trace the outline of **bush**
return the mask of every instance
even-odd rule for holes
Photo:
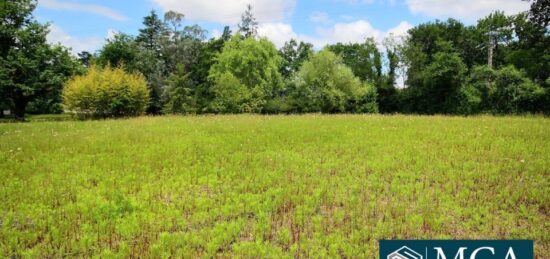
[[[210,90],[214,93],[215,99],[210,104],[210,110],[217,113],[240,113],[253,112],[252,106],[256,105],[250,105],[251,103],[252,96],[248,88],[244,85],[230,72],[225,72],[217,78],[214,85]]]
[[[100,118],[115,117],[138,116],[144,113],[148,103],[149,99],[147,84],[145,78],[140,74],[129,74],[122,68],[114,68],[108,67],[101,69],[92,65],[87,74],[81,76],[77,76],[68,81],[64,89],[63,97],[65,112],[73,113],[82,118]]]
[[[496,71],[495,76],[494,84],[491,95],[492,105],[495,113],[504,114],[514,114],[539,111],[537,105],[542,99],[544,95],[544,89],[534,83],[528,78],[526,76],[524,72],[518,70],[512,66],[508,66]]]
[[[457,95],[456,94],[457,102],[456,113],[464,115],[471,115],[479,113],[482,109],[482,103],[483,97],[481,91],[473,85],[467,84],[459,88]]]

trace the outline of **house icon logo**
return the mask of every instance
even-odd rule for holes
[[[391,253],[387,256],[387,259],[423,259],[423,256],[415,251],[406,246],[404,246],[399,249]]]

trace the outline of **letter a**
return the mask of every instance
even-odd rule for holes
[[[513,247],[510,247],[506,256],[505,259],[517,259],[515,254],[512,248]]]

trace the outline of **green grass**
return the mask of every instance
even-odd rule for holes
[[[159,257],[171,255],[178,257],[329,257],[376,258],[379,239],[534,239],[537,256],[544,258],[550,249],[550,120],[539,117],[476,117],[472,118],[397,116],[244,116],[164,117],[106,121],[38,122],[0,125],[0,257],[18,256],[31,257]]]

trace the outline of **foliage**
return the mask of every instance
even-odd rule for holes
[[[335,45],[329,45],[327,48],[334,53],[342,57],[343,62],[347,65],[360,80],[369,82],[374,84],[374,83],[378,82],[382,75],[382,59],[381,54],[377,48],[375,40],[371,38],[362,43],[345,44],[339,43]]]
[[[548,0],[532,0],[532,3],[529,13],[529,18],[533,23],[538,25],[540,27],[547,28],[550,24],[550,1]]]
[[[92,61],[93,61],[94,57],[95,56],[91,53],[87,51],[83,51],[77,54],[78,58],[78,59],[83,66],[87,68],[88,67],[90,66]]]
[[[254,15],[252,11],[252,5],[248,4],[246,9],[244,13],[243,13],[241,17],[241,21],[238,26],[240,34],[246,38],[254,37],[257,36],[258,24]]]
[[[536,24],[531,22],[526,14],[520,14],[513,18],[515,37],[517,37],[517,41],[513,41],[510,45],[509,50],[506,54],[506,59],[507,63],[512,65],[525,71],[531,80],[538,84],[543,85],[546,79],[550,77],[550,35],[548,32],[548,27],[540,27]]]
[[[145,27],[139,30],[139,34],[136,38],[136,42],[142,46],[146,49],[154,52],[159,53],[162,47],[162,43],[167,35],[167,29],[166,25],[159,17],[156,11],[152,10],[149,15],[143,18],[143,26]]]
[[[531,112],[536,111],[537,105],[543,97],[545,91],[541,87],[533,83],[523,72],[519,71],[512,66],[507,66],[495,72],[495,77],[494,81],[495,87],[494,91],[491,96],[494,112],[502,114],[513,114]]]
[[[450,114],[459,112],[459,107],[463,102],[459,99],[467,92],[472,93],[468,91],[463,92],[461,88],[466,80],[465,74],[467,69],[466,66],[450,42],[442,41],[437,41],[432,60],[422,71],[417,71],[414,77],[409,79],[409,88],[406,89],[408,95],[410,106],[410,111],[413,112],[429,114],[444,113]]]
[[[108,39],[106,43],[100,51],[98,56],[97,63],[102,66],[112,66],[114,67],[123,66],[129,71],[135,71],[137,68],[137,60],[138,52],[133,37],[127,34],[121,33],[116,33],[112,38]]]
[[[139,56],[136,59],[138,63],[138,71],[144,75],[148,84],[150,101],[147,108],[147,113],[156,115],[161,113],[163,108],[162,97],[165,86],[165,81],[169,73],[167,67],[167,61],[163,57],[163,51],[167,48],[169,33],[167,24],[160,19],[156,11],[152,10],[149,15],[144,17],[142,23],[144,27],[139,30],[139,33],[135,40],[136,47],[138,47]],[[177,20],[176,15],[167,15]]]
[[[310,57],[312,58],[303,64],[296,78],[296,89],[292,96],[296,100],[300,100],[295,108],[298,112],[322,112],[326,113],[349,112],[377,112],[378,108],[376,102],[376,91],[374,87],[368,84],[363,84],[353,73],[351,69],[344,64],[342,58],[338,56],[329,50],[326,49]]]
[[[63,97],[65,108],[67,112],[74,113],[80,117],[85,118],[93,117],[94,118],[120,117],[137,116],[143,114],[149,100],[147,85],[146,81],[141,74],[130,74],[126,72],[121,67],[115,68],[106,67],[102,69],[94,66],[92,66],[84,76],[77,76],[68,81],[64,89]]]
[[[379,239],[422,239],[535,239],[535,255],[544,255],[550,250],[548,216],[550,201],[548,170],[550,166],[550,120],[540,117],[449,117],[353,115],[251,116],[233,116],[145,117],[121,121],[47,122],[20,124],[0,124],[0,202],[0,258],[116,257],[123,258],[196,258],[200,257],[217,258],[378,258]]]
[[[190,78],[190,74],[186,73],[185,69],[183,65],[179,65],[178,70],[169,77],[167,81],[168,87],[166,90],[164,98],[165,98],[165,105],[164,112],[167,113],[182,114],[195,113],[197,110],[196,98],[194,94],[193,87],[193,83]]]
[[[1,13],[0,38],[1,45],[0,50],[0,84],[1,106],[12,108],[13,113],[17,119],[23,120],[28,104],[34,102],[35,107],[41,105],[37,112],[55,112],[59,104],[61,88],[66,79],[78,72],[80,68],[77,61],[71,56],[66,48],[59,46],[53,46],[47,43],[46,38],[48,32],[48,25],[39,24],[32,15],[35,5],[35,1],[23,0],[4,2]]]
[[[407,36],[397,38],[392,35],[380,42],[370,39],[357,43],[336,43],[326,47],[341,57],[341,62],[346,65],[362,86],[358,86],[346,71],[341,77],[349,78],[350,86],[323,82],[328,75],[317,73],[306,83],[298,78],[300,69],[316,52],[310,43],[290,40],[277,52],[269,40],[257,38],[258,24],[249,4],[241,18],[238,34],[233,35],[227,26],[221,36],[207,40],[207,31],[200,27],[186,22],[184,14],[169,10],[162,16],[153,10],[143,18],[143,25],[136,36],[118,32],[96,53],[82,52],[74,57],[64,48],[47,44],[47,25],[38,24],[31,15],[36,5],[36,0],[5,1],[1,9],[0,40],[0,95],[7,97],[0,100],[0,109],[9,109],[20,119],[27,113],[61,113],[61,91],[63,83],[70,77],[93,65],[123,67],[130,73],[140,72],[145,77],[149,91],[147,114],[176,113],[235,113],[242,112],[285,113],[314,111],[337,112],[379,111],[385,113],[453,114],[546,112],[550,112],[550,97],[540,97],[540,85],[544,96],[550,92],[550,35],[548,31],[547,0],[534,0],[530,11],[511,16],[497,10],[472,25],[466,25],[454,19],[419,24],[408,31]],[[522,83],[518,84],[537,92],[527,107],[517,110],[513,107],[503,108],[499,101],[516,97],[496,97],[493,81],[496,71],[512,65],[536,86],[530,87]],[[499,89],[517,88],[517,81],[505,81]],[[315,85],[323,88],[325,92],[316,92]],[[344,89],[359,89],[352,93]],[[384,52],[377,46],[384,44]],[[398,89],[402,84],[405,79],[404,89]]]
[[[296,40],[292,39],[290,41],[286,42],[284,46],[279,50],[279,54],[282,59],[281,65],[280,72],[284,79],[288,80],[299,70],[302,64],[310,58],[313,53],[313,45],[309,43],[300,42],[299,45]]]
[[[253,38],[246,38],[242,39],[237,33],[230,41],[226,42],[222,52],[216,58],[216,62],[211,68],[209,77],[215,84],[211,91],[214,97],[212,111],[225,113],[246,112],[262,112],[264,106],[268,100],[277,96],[282,86],[282,80],[279,70],[281,59],[274,45],[268,40],[264,38],[257,40]],[[235,100],[222,100],[228,93]],[[235,109],[238,107],[244,107],[243,109]],[[220,105],[226,104],[230,106]]]
[[[213,38],[201,45],[196,64],[190,67],[189,73],[190,73],[192,79],[196,86],[197,108],[200,112],[205,112],[209,110],[209,106],[213,98],[211,88],[214,84],[213,81],[208,79],[210,70],[216,62],[216,57],[221,53],[226,42],[231,39],[231,30],[226,26],[220,38]]]
[[[467,87],[472,87],[476,89],[476,91],[472,89],[470,90],[479,94],[479,102],[476,110],[479,112],[490,112],[492,108],[492,102],[491,97],[494,91],[494,84],[495,70],[490,68],[486,64],[481,66],[477,66],[472,69],[466,81]]]
[[[226,72],[216,77],[214,85],[211,90],[214,94],[215,98],[210,105],[210,110],[221,113],[245,113],[258,112],[258,110],[264,104],[258,102],[262,101],[252,97],[255,97],[252,92],[255,91],[255,94],[260,95],[258,88],[251,89],[247,88],[243,83],[230,72]]]

